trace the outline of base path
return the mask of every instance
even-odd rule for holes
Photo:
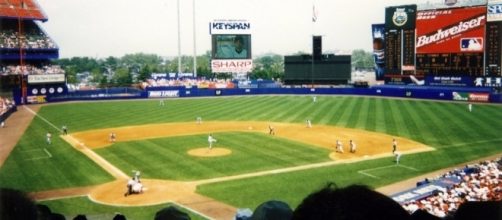
[[[392,139],[397,139],[399,151],[403,153],[414,153],[435,150],[425,145],[408,139],[369,131],[320,125],[309,128],[302,124],[256,122],[258,121],[210,121],[202,124],[190,123],[171,123],[121,127],[84,131],[61,136],[65,140],[87,156],[116,178],[117,180],[94,187],[73,189],[76,195],[86,195],[94,202],[108,205],[121,206],[140,206],[160,204],[171,202],[179,204],[194,212],[210,218],[219,219],[234,219],[236,208],[210,198],[197,194],[196,190],[199,185],[260,176],[310,169],[342,163],[348,163],[392,156]],[[325,156],[332,159],[332,161],[287,168],[202,180],[185,182],[166,180],[141,179],[144,189],[143,193],[125,196],[127,182],[130,177],[97,154],[91,149],[108,147],[112,145],[108,136],[112,132],[116,134],[116,142],[121,142],[166,137],[205,134],[223,132],[255,132],[268,135],[270,123],[275,129],[275,135],[270,137],[280,137],[322,148],[330,149],[332,153]],[[209,150],[206,146],[196,146],[186,153],[195,157],[231,156],[231,151],[223,146]],[[71,188],[66,190],[31,193],[37,199],[61,198],[71,194]],[[346,153],[334,153],[336,140],[342,141]],[[349,140],[354,140],[357,145],[357,153],[348,153],[348,147]]]

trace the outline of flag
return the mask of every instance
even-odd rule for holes
[[[313,9],[312,22],[316,22],[317,18],[317,12],[315,8],[315,5],[313,5]]]

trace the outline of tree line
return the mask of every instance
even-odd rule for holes
[[[81,57],[63,58],[53,61],[54,64],[59,65],[65,70],[68,83],[80,83],[85,82],[94,84],[100,87],[121,86],[129,86],[135,83],[141,82],[151,77],[151,73],[171,73],[178,72],[178,57],[168,58],[153,54],[137,53],[135,54],[128,54],[121,57],[94,58],[90,57]],[[276,54],[267,54],[258,57],[253,60],[254,66],[253,71],[247,75],[251,79],[261,79],[282,80],[284,76],[284,56]],[[212,74],[210,66],[211,54],[208,50],[205,54],[196,57],[197,65],[197,76],[209,79],[214,78],[231,78],[231,74]],[[352,54],[352,64],[354,69],[371,69],[373,66],[373,61],[372,54],[363,50],[354,50]],[[183,73],[193,73],[193,56],[181,56],[181,69]]]

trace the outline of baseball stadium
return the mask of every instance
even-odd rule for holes
[[[75,91],[68,85],[64,67],[50,66],[51,61],[59,58],[59,46],[35,21],[47,21],[48,17],[36,0],[0,0],[1,39],[0,58],[2,85],[0,143],[0,188],[21,191],[38,207],[38,219],[42,219],[39,207],[47,207],[67,220],[83,214],[88,219],[112,219],[119,214],[129,219],[158,219],[155,214],[167,207],[173,207],[188,215],[188,219],[265,219],[252,216],[254,209],[269,200],[283,201],[291,208],[290,218],[307,196],[333,182],[338,188],[361,184],[392,199],[411,215],[412,204],[439,219],[453,219],[455,211],[465,202],[490,202],[499,211],[502,207],[502,95],[500,82],[502,61],[502,11],[490,10],[502,7],[501,1],[447,1],[440,5],[415,5],[393,6],[385,9],[385,24],[373,24],[373,39],[383,38],[384,45],[375,46],[375,72],[370,72],[374,79],[355,82],[350,55],[322,54],[321,37],[314,35],[312,55],[284,56],[284,84],[265,80],[245,84],[238,81],[200,80],[195,74],[181,79],[180,74],[161,73],[151,74],[141,87],[123,87]],[[213,74],[251,72],[254,64],[251,53],[251,26],[245,21],[214,20],[210,22],[212,43],[211,64]],[[490,189],[483,195],[469,191],[444,200],[448,207],[443,210],[432,207],[433,198],[470,184],[473,179],[476,189]],[[6,214],[17,204],[2,190],[0,206],[1,219],[30,219],[26,210],[24,217]],[[222,49],[231,44],[233,35],[238,36],[247,54],[234,58]],[[439,39],[442,31],[449,29],[454,37]],[[240,32],[225,28],[239,23]],[[175,85],[159,83],[163,81],[183,82]],[[483,50],[470,45],[483,42]],[[363,202],[357,206],[372,206]]]

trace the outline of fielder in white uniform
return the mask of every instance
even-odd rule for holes
[[[217,142],[218,141],[214,138],[213,138],[211,134],[208,136],[209,149],[212,149],[212,146],[213,142]]]
[[[342,142],[340,140],[336,140],[336,152],[344,153],[343,146]]]

